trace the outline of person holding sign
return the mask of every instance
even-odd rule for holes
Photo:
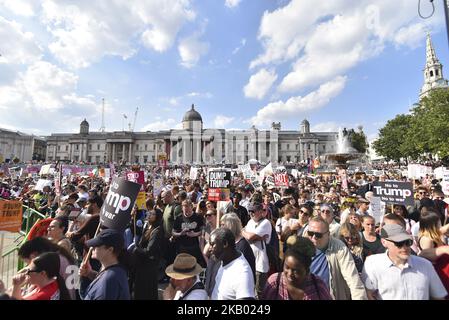
[[[130,296],[127,272],[123,264],[123,258],[126,252],[124,249],[124,241],[122,233],[113,229],[107,229],[102,231],[93,239],[87,241],[86,246],[94,248],[92,257],[100,261],[101,265],[101,271],[97,272],[93,270],[89,262],[83,262],[80,267],[81,287],[80,293],[85,292],[84,296],[82,296],[83,300],[130,300]]]

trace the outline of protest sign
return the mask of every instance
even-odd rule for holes
[[[256,190],[257,189],[261,188],[261,184],[259,178],[256,174],[253,174],[250,178],[250,182],[253,186]]]
[[[43,165],[40,170],[39,174],[42,175],[46,175],[50,173],[51,165]]]
[[[192,180],[196,180],[198,175],[198,168],[191,167],[190,169],[190,173],[189,178]]]
[[[39,179],[37,183],[36,184],[34,189],[39,191],[43,191],[43,189],[46,185],[47,186],[51,187],[52,183],[52,181],[51,180]]]
[[[296,179],[298,178],[299,174],[298,170],[296,169],[292,169],[291,172],[292,176]]]
[[[141,185],[121,178],[115,177],[111,183],[110,188],[100,212],[100,221],[102,225],[108,228],[124,231],[130,221],[131,213],[139,191],[141,187]]]
[[[449,195],[449,170],[444,170],[442,176],[442,183],[441,181],[442,190],[445,195]]]
[[[153,181],[153,193],[154,197],[158,197],[161,193],[164,187],[164,182],[163,178],[155,178]]]
[[[289,184],[288,175],[285,173],[275,173],[274,176],[275,186],[278,187],[283,187],[288,188]]]
[[[215,170],[213,171],[209,171],[208,175],[209,181],[209,187],[208,200],[213,201],[230,201],[230,190],[229,188],[231,184],[231,172],[226,170]]]
[[[21,230],[22,220],[22,202],[18,200],[0,200],[0,231],[18,232]]]
[[[130,181],[140,184],[141,186],[139,193],[137,197],[136,202],[138,209],[141,210],[145,209],[146,205],[146,196],[144,187],[145,181],[145,175],[144,171],[130,171],[126,173],[127,180]]]
[[[370,201],[370,205],[369,212],[371,216],[375,219],[375,222],[376,224],[381,222],[383,218],[383,214],[384,210],[382,210],[382,202],[380,198],[378,197],[372,197]]]
[[[406,206],[409,205],[414,205],[413,191],[413,187],[412,183],[408,182],[403,182],[395,181],[383,182],[377,181],[373,183],[373,188],[374,196],[380,198],[384,202],[388,204],[401,204]]]
[[[266,182],[267,186],[275,186],[275,180],[273,176],[267,176],[265,179],[265,184]]]
[[[265,176],[269,176],[273,174],[273,170],[271,162],[267,165],[267,166],[260,171],[260,175],[263,179]]]

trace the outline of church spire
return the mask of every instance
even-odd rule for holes
[[[426,50],[426,64],[424,70],[424,84],[421,90],[420,95],[420,99],[428,95],[431,90],[435,88],[448,88],[448,81],[444,79],[443,74],[443,67],[436,55],[435,50],[432,43],[431,37],[429,33],[427,33]]]
[[[427,68],[436,64],[439,64],[439,61],[435,53],[431,38],[430,33],[427,33],[426,52],[426,68]]]

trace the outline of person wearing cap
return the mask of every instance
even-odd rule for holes
[[[359,198],[357,201],[358,208],[356,212],[358,215],[363,216],[368,214],[368,211],[370,203],[367,199],[363,198]]]
[[[270,222],[263,217],[265,212],[262,204],[257,202],[249,204],[248,211],[251,215],[251,219],[241,233],[249,242],[253,251],[256,261],[256,288],[257,297],[260,297],[264,289],[268,276],[270,266],[266,248],[268,243],[270,243],[272,231],[272,226]]]
[[[383,246],[387,249],[386,253],[373,255],[367,257],[362,274],[362,278],[366,287],[369,299],[376,300],[418,300],[443,299],[447,296],[447,292],[436,272],[431,262],[421,257],[411,255],[411,247],[413,243],[412,236],[406,232],[404,227],[396,224],[385,224],[381,230],[381,239]]]
[[[208,298],[207,293],[203,285],[198,276],[204,269],[197,263],[196,257],[186,253],[181,253],[175,257],[174,263],[168,266],[165,271],[170,278],[169,284],[163,293],[163,300],[207,300]]]
[[[113,229],[107,229],[101,231],[96,237],[86,242],[86,245],[93,248],[92,258],[97,259],[101,264],[101,271],[97,272],[93,270],[89,262],[83,262],[80,267],[81,284],[80,293],[84,300],[130,300],[130,296],[127,272],[125,268],[120,262],[121,257],[124,253],[124,241],[122,233]]]

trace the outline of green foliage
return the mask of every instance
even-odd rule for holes
[[[386,125],[379,130],[379,136],[378,140],[374,142],[373,146],[377,154],[385,157],[389,160],[399,161],[400,158],[418,159],[427,154],[437,155],[441,158],[445,158],[449,157],[449,90],[445,89],[438,89],[432,91],[429,96],[424,98],[411,110],[411,114],[405,115],[398,115],[393,119],[388,121]]]
[[[367,150],[369,146],[366,135],[365,135],[363,131],[363,127],[359,126],[358,128],[358,132],[353,131],[352,129],[350,132],[350,140],[353,148],[357,150],[358,152],[362,153],[366,153]]]

